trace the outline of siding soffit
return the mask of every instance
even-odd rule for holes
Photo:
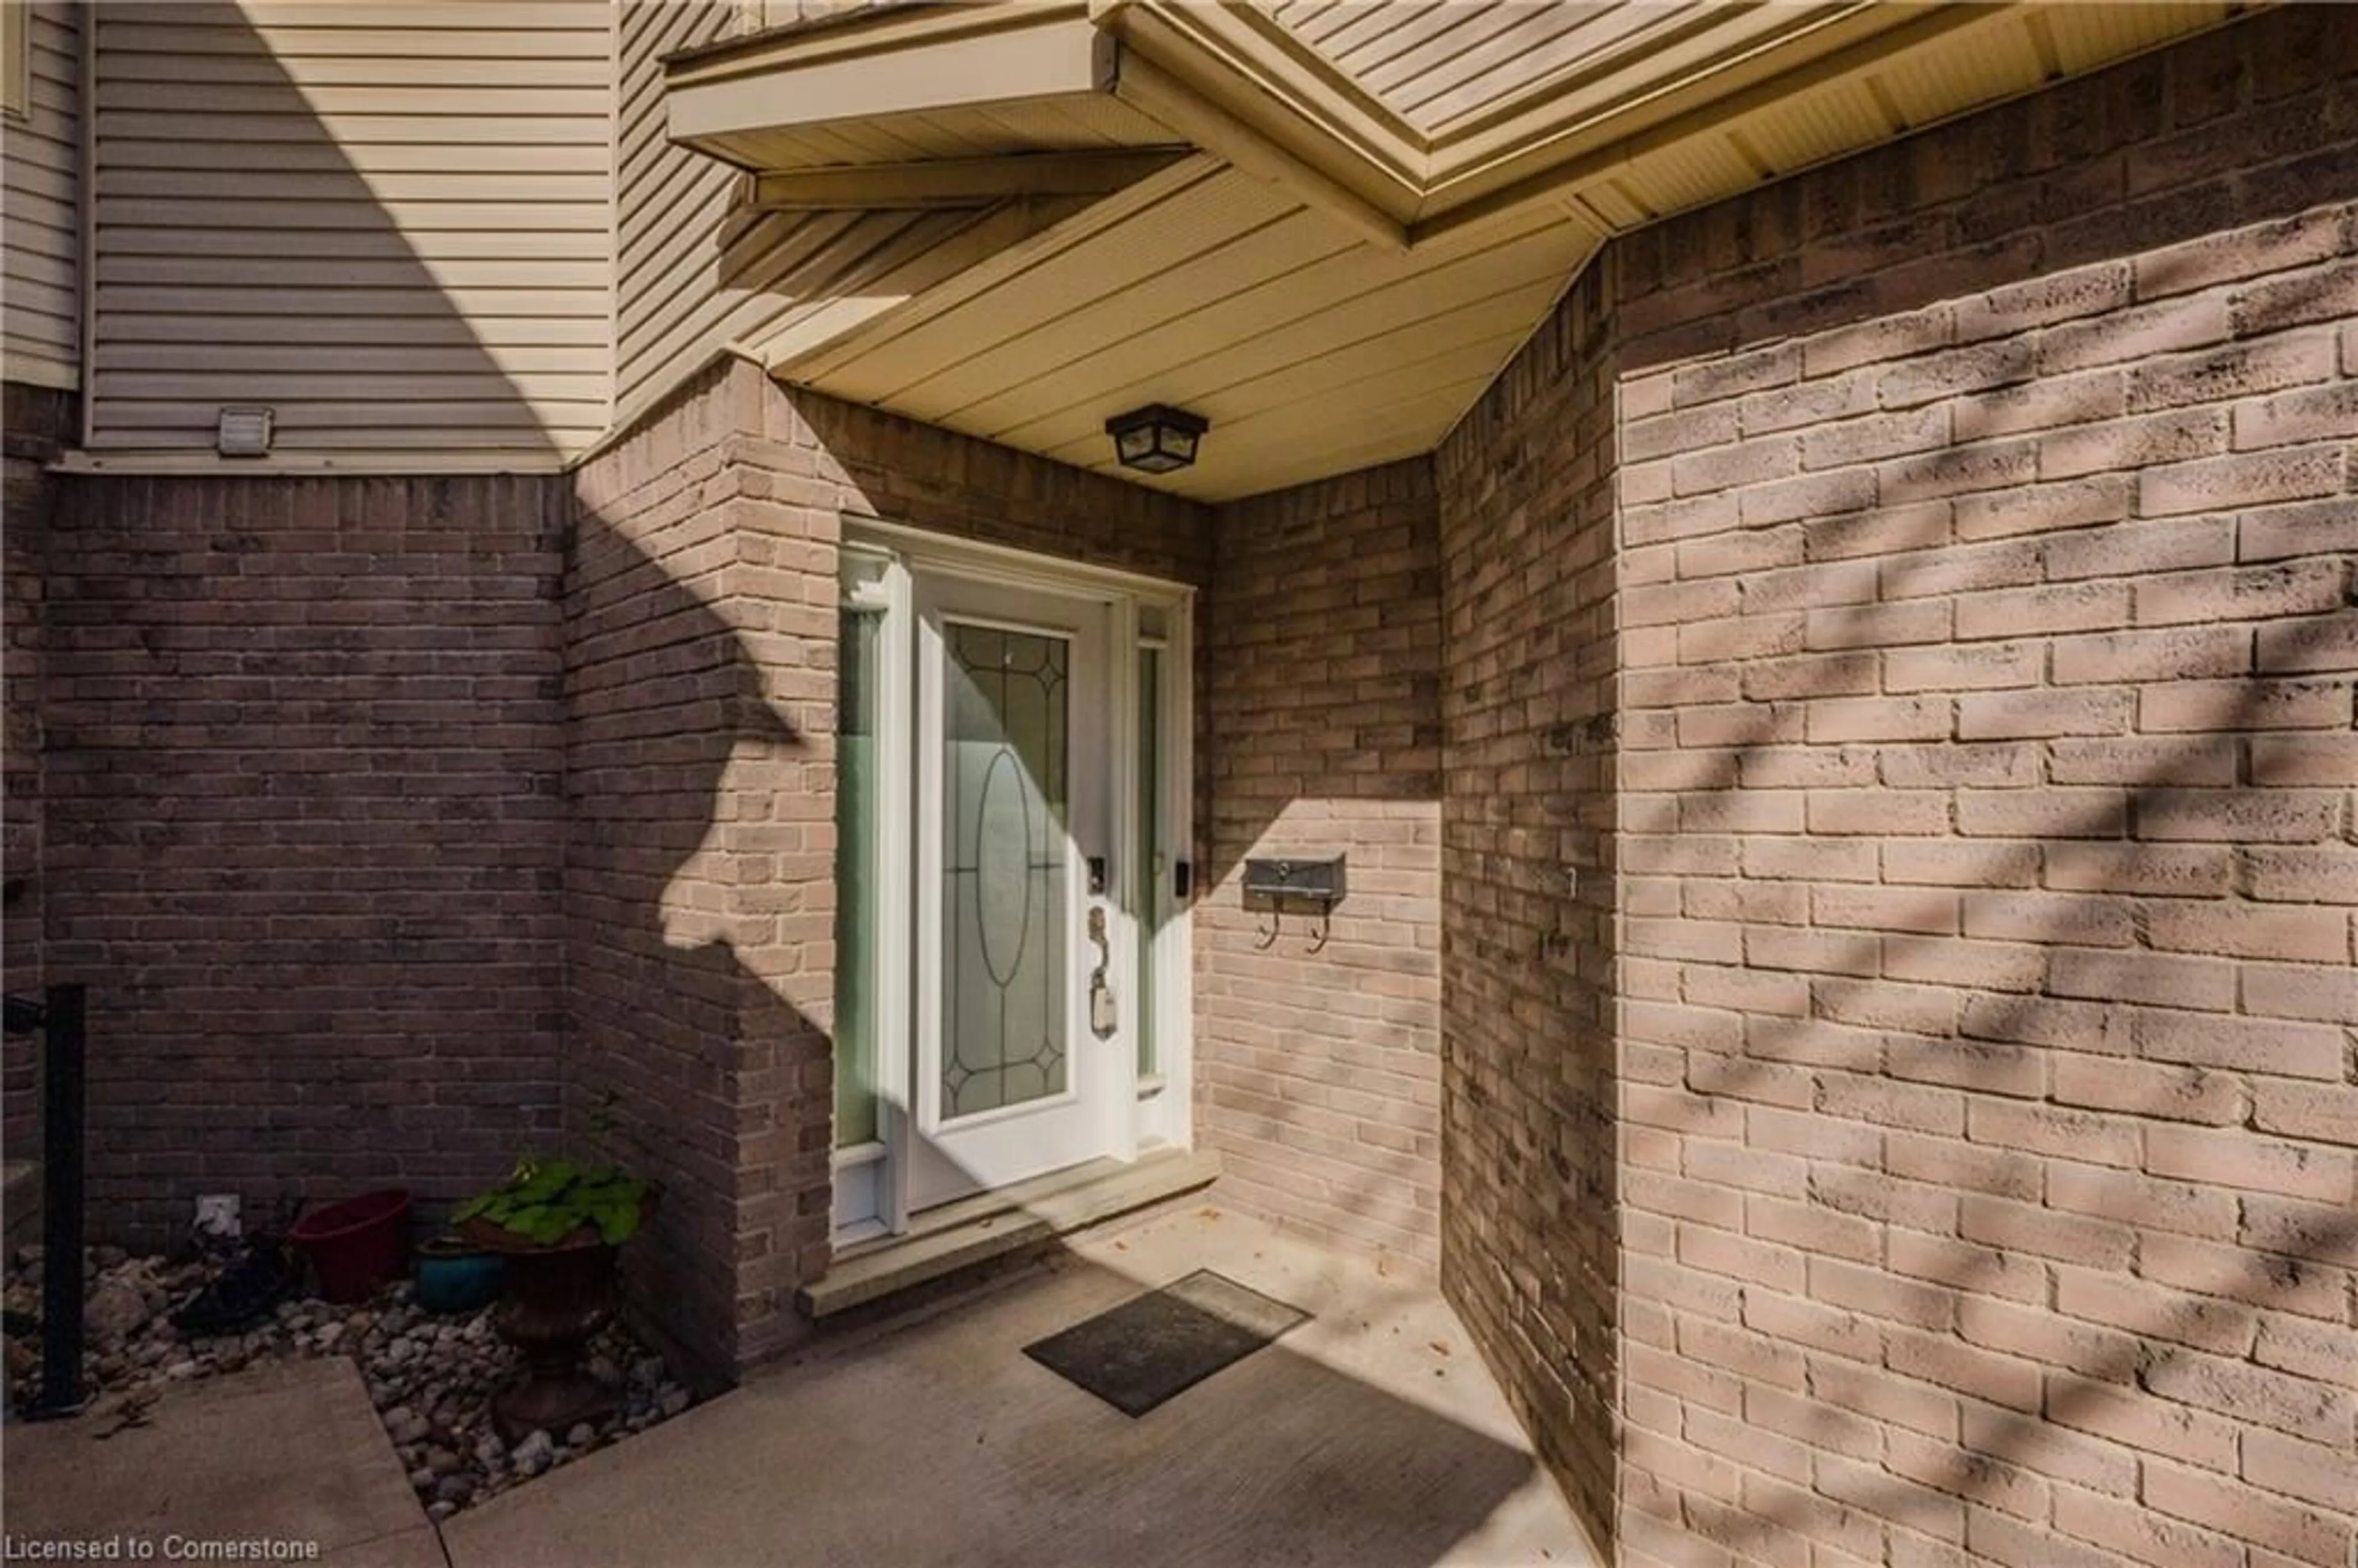
[[[675,55],[665,68],[671,138],[749,170],[747,201],[778,208],[974,206],[1053,196],[1087,204],[1074,215],[888,308],[842,313],[839,335],[799,331],[766,358],[780,377],[1109,472],[1101,420],[1133,402],[1182,402],[1215,427],[1197,466],[1144,482],[1201,500],[1223,500],[1431,449],[1550,309],[1572,275],[1610,237],[2212,27],[2247,8],[2222,0],[2113,4],[1624,4],[1575,0],[1504,7],[1174,0],[1051,0],[1051,4],[897,5]]]

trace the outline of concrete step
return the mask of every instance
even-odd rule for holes
[[[825,1277],[799,1292],[798,1305],[806,1315],[819,1323],[849,1314],[1053,1243],[1056,1238],[1207,1186],[1219,1174],[1218,1156],[1212,1152],[1167,1150],[1146,1154],[1130,1163],[1102,1159],[1020,1184],[955,1202],[914,1217],[909,1233],[860,1245],[839,1253]]]

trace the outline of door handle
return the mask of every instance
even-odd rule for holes
[[[1118,1029],[1118,1009],[1108,978],[1110,961],[1110,947],[1104,906],[1091,905],[1087,917],[1087,937],[1098,949],[1097,960],[1089,979],[1089,1027],[1101,1039],[1109,1037]]]

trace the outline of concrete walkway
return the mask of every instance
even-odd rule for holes
[[[827,1349],[447,1522],[443,1540],[453,1568],[1232,1568],[1281,1563],[1306,1568],[1595,1567],[1561,1497],[1541,1471],[1453,1314],[1429,1288],[1208,1206],[1170,1215],[1079,1245],[1050,1264],[890,1331]],[[1201,1267],[1315,1314],[1311,1322],[1135,1421],[1024,1357],[1020,1347]]]
[[[125,1426],[98,1413],[59,1422],[11,1422],[5,1436],[5,1515],[11,1554],[50,1542],[119,1542],[118,1559],[187,1560],[211,1544],[248,1541],[276,1548],[279,1560],[318,1562],[334,1568],[445,1568],[446,1557],[402,1470],[353,1364],[340,1358],[283,1364],[172,1390],[149,1409],[143,1424]]]

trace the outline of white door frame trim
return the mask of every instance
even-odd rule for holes
[[[838,1247],[909,1228],[908,1171],[915,1123],[914,952],[916,671],[914,571],[925,570],[990,584],[1096,598],[1111,607],[1109,735],[1114,760],[1109,831],[1120,908],[1133,912],[1112,974],[1134,980],[1147,870],[1130,864],[1138,838],[1141,644],[1152,642],[1163,649],[1163,833],[1175,860],[1194,860],[1194,612],[1197,589],[1172,579],[936,534],[872,517],[845,516],[842,545],[886,556],[889,565],[864,601],[885,614],[879,663],[878,817],[880,885],[895,890],[903,918],[888,921],[877,943],[878,1142],[834,1152],[834,1237]],[[1193,1146],[1192,901],[1167,900],[1171,919],[1155,939],[1157,1075],[1139,1083],[1134,1138],[1140,1148]],[[868,1214],[847,1215],[845,1179],[860,1184]],[[1162,633],[1141,636],[1141,611],[1162,613]],[[1130,1069],[1135,1076],[1135,1029],[1145,1021],[1132,1017]]]
[[[1196,589],[1181,581],[1121,568],[1064,558],[1011,546],[943,535],[869,516],[845,516],[842,521],[844,543],[885,550],[917,565],[1015,586],[1073,592],[1076,589],[1193,603]]]
[[[910,1054],[887,1050],[886,1043],[911,1039],[912,933],[907,922],[887,920],[876,935],[874,1018],[878,1058],[871,1065],[877,1105],[876,1141],[832,1152],[830,1230],[838,1243],[867,1239],[906,1227],[906,1160],[894,1155],[908,1143]],[[913,811],[914,711],[914,639],[901,634],[914,616],[910,571],[897,552],[857,540],[847,532],[844,546],[882,559],[884,568],[843,602],[882,617],[875,700],[878,855],[875,870],[881,888],[908,887],[914,879]]]

